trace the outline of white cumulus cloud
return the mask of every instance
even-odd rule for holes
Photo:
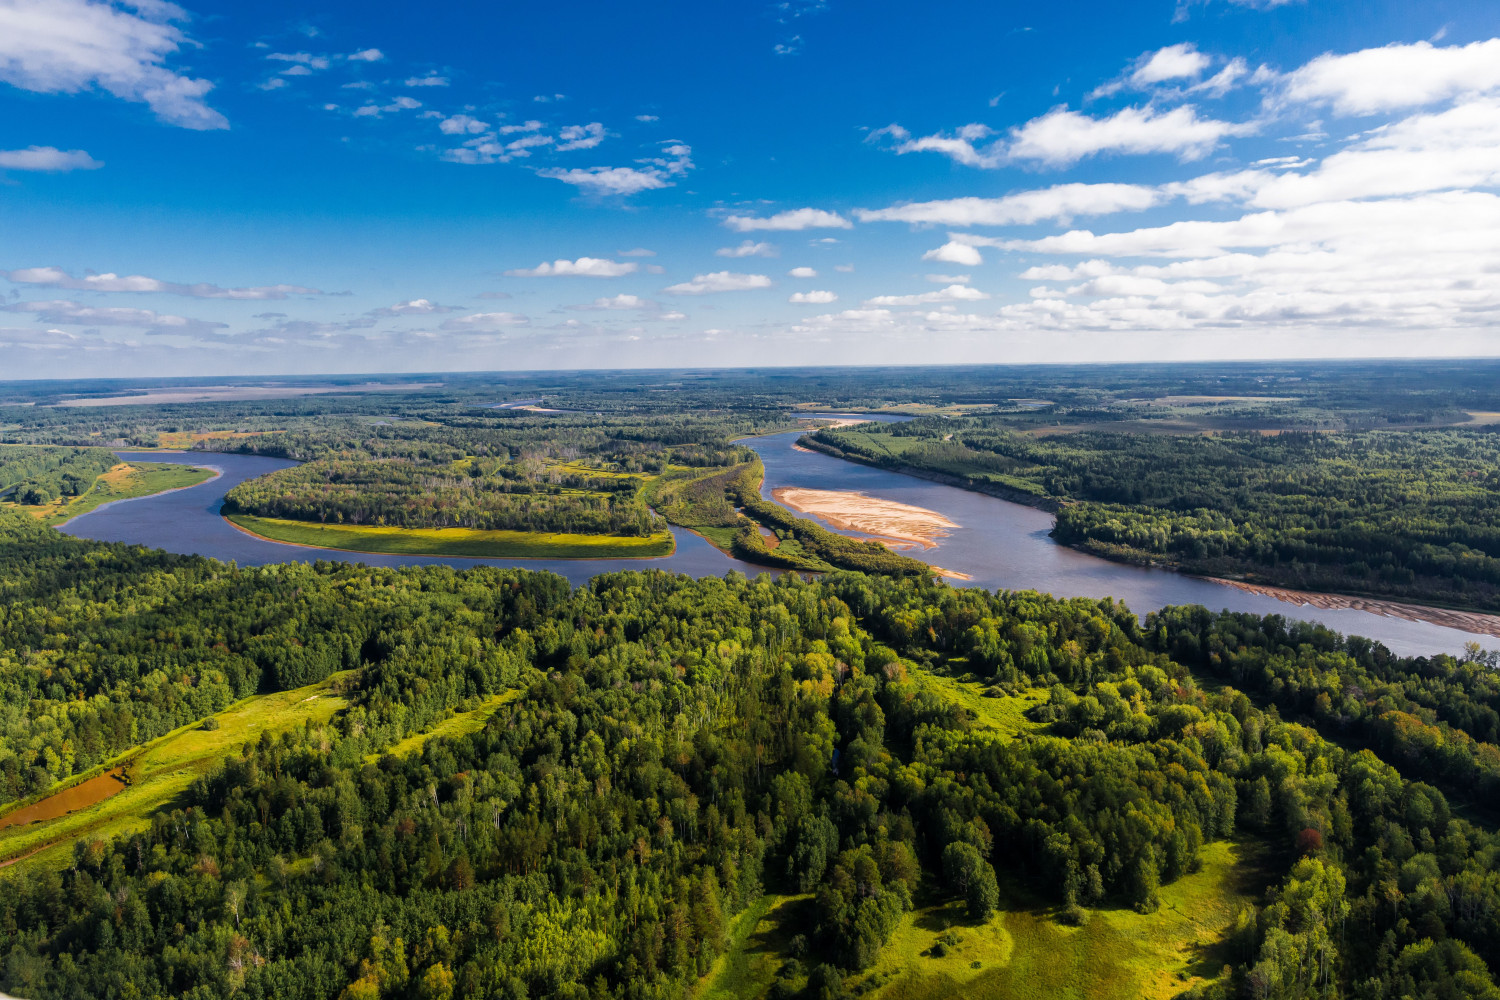
[[[1416,107],[1467,95],[1485,94],[1500,91],[1500,37],[1461,46],[1439,47],[1425,41],[1362,50],[1343,55],[1325,54],[1289,74],[1285,82],[1284,96],[1293,102],[1327,104],[1340,114],[1363,115],[1381,111]]]
[[[806,292],[797,292],[790,296],[788,301],[797,304],[828,304],[838,300],[838,295],[831,291],[821,290],[814,290]]]
[[[771,287],[772,281],[767,275],[735,273],[727,271],[696,275],[691,281],[673,285],[663,290],[666,294],[683,295],[693,295],[758,289]]]
[[[33,145],[24,149],[0,151],[0,169],[45,172],[62,172],[97,169],[105,165],[82,150],[60,150],[54,147]]]
[[[76,277],[59,267],[45,266],[0,271],[0,277],[14,284],[111,293],[161,293],[197,298],[253,301],[285,299],[293,295],[324,295],[317,289],[287,284],[234,288],[226,288],[208,283],[176,283],[140,275],[118,275],[114,273],[90,273]]]
[[[1177,44],[1163,48],[1143,57],[1130,77],[1138,87],[1184,78],[1197,78],[1213,61],[1189,42]]]
[[[208,106],[203,98],[214,86],[209,80],[185,77],[167,67],[168,60],[191,42],[175,24],[188,16],[180,7],[162,0],[144,0],[127,9],[94,0],[8,0],[0,5],[0,80],[29,91],[45,93],[75,93],[96,87],[123,100],[146,104],[164,122],[192,129],[219,129],[229,127],[223,115]]]
[[[1065,167],[1099,154],[1172,154],[1183,160],[1199,159],[1209,154],[1227,138],[1254,133],[1254,123],[1241,124],[1200,117],[1192,105],[1182,105],[1163,112],[1150,105],[1128,107],[1101,119],[1061,107],[1009,130],[1005,137],[996,137],[994,130],[982,124],[967,124],[953,133],[911,138],[906,130],[894,125],[870,136],[897,139],[896,153],[937,152],[967,166],[990,170],[1018,162],[1031,162],[1053,167]]]
[[[939,247],[924,253],[922,259],[937,262],[957,264],[963,266],[980,266],[983,262],[983,258],[975,247],[955,241],[951,241]]]
[[[491,332],[527,325],[530,321],[526,315],[508,312],[489,312],[472,314],[447,320],[441,324],[441,329],[450,331]]]
[[[1159,189],[1137,184],[1107,183],[1072,183],[993,198],[968,197],[904,204],[876,210],[856,209],[855,216],[864,222],[887,221],[954,226],[1029,224],[1045,220],[1102,215],[1125,211],[1141,211],[1159,204],[1165,197]]]
[[[990,299],[988,294],[963,284],[953,284],[935,291],[906,295],[896,295],[878,296],[867,300],[862,304],[867,307],[875,306],[880,307],[907,306],[948,303],[962,301],[977,301]]]

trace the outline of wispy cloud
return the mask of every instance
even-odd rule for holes
[[[1183,105],[1163,111],[1149,105],[1124,108],[1114,114],[1098,118],[1062,107],[1009,130],[1003,138],[985,124],[968,124],[955,132],[914,138],[901,126],[889,126],[871,135],[871,139],[893,138],[896,153],[937,152],[962,165],[991,170],[1012,163],[1032,163],[1061,168],[1100,154],[1172,154],[1183,160],[1202,159],[1229,137],[1253,134],[1258,128],[1254,123],[1235,123],[1200,117],[1192,105]]]
[[[990,298],[988,294],[963,284],[956,283],[935,291],[905,295],[893,295],[879,296],[866,300],[862,305],[884,307],[910,306],[986,300]]]
[[[852,223],[836,213],[813,208],[801,208],[781,212],[765,218],[739,215],[729,215],[723,221],[724,226],[739,232],[760,231],[797,231],[818,228],[852,228]]]
[[[640,266],[633,262],[620,262],[607,259],[581,257],[574,260],[560,259],[550,262],[544,262],[532,268],[508,270],[504,272],[507,276],[519,277],[581,276],[586,277],[618,277],[634,273]]]
[[[140,275],[123,276],[112,273],[87,274],[76,277],[58,267],[46,266],[0,271],[0,277],[14,284],[51,287],[60,289],[120,293],[159,293],[207,299],[246,300],[279,300],[293,296],[326,294],[317,289],[289,284],[235,288],[226,288],[208,283],[176,283]]]
[[[757,242],[746,239],[736,246],[730,247],[722,247],[715,250],[715,256],[733,258],[762,257],[777,257],[780,251],[774,245],[764,242]]]

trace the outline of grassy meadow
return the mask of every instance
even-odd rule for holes
[[[920,906],[905,917],[873,966],[853,984],[857,994],[877,1000],[1119,1000],[1168,1000],[1199,982],[1217,978],[1225,961],[1224,942],[1240,910],[1255,903],[1261,881],[1262,848],[1254,842],[1216,842],[1203,847],[1201,869],[1161,888],[1161,910],[1144,916],[1124,907],[1088,911],[1089,921],[1079,928],[1058,923],[1049,909],[1029,906],[1025,891],[1013,888],[998,913],[983,925],[968,924],[961,900]],[[728,946],[693,994],[695,1000],[723,1000],[767,997],[789,958],[786,946],[793,935],[806,932],[808,916],[801,911],[809,897],[767,894],[737,916],[731,926]],[[800,985],[816,955],[804,958],[802,974],[788,978]]]
[[[489,558],[572,559],[649,558],[670,555],[675,546],[670,532],[662,531],[649,536],[637,537],[455,528],[406,528],[383,526],[328,525],[309,522],[235,514],[226,517],[231,523],[257,536],[280,542],[359,552],[383,554]]]
[[[111,768],[123,763],[128,784],[123,790],[88,808],[49,820],[0,830],[0,867],[9,864],[61,867],[70,860],[73,842],[84,837],[103,838],[126,834],[147,824],[152,813],[170,806],[198,776],[210,770],[227,754],[266,731],[278,732],[310,724],[321,726],[348,703],[338,694],[345,671],[312,685],[292,690],[251,697],[215,715],[216,728],[205,728],[202,721],[180,728],[108,763]]]

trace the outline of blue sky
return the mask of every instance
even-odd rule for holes
[[[206,3],[0,0],[0,378],[704,365],[1118,360],[1500,354],[1500,7],[1492,3],[1182,2],[1030,4],[864,0],[628,5]]]

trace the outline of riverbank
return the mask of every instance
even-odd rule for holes
[[[1062,507],[1061,503],[1049,497],[994,483],[979,482],[956,475],[923,469],[903,464],[890,465],[873,461],[826,444],[809,435],[804,435],[793,446],[796,450],[821,454],[845,461],[936,483],[1055,513]]]
[[[636,537],[517,531],[491,531],[461,528],[406,528],[383,526],[332,525],[238,514],[225,516],[225,521],[238,530],[262,540],[345,552],[444,557],[539,559],[645,559],[671,555],[676,545],[670,532],[664,531],[648,536]]]
[[[1294,605],[1330,610],[1358,610],[1386,617],[1438,625],[1463,631],[1500,637],[1500,615],[1431,607],[1381,599],[1295,590],[1215,577],[1200,577],[1206,580]]]
[[[192,488],[219,477],[219,473],[209,469],[173,463],[126,463],[122,462],[96,478],[86,492],[65,502],[60,500],[43,506],[31,507],[10,503],[5,505],[30,513],[50,526],[58,527],[108,504]]]

